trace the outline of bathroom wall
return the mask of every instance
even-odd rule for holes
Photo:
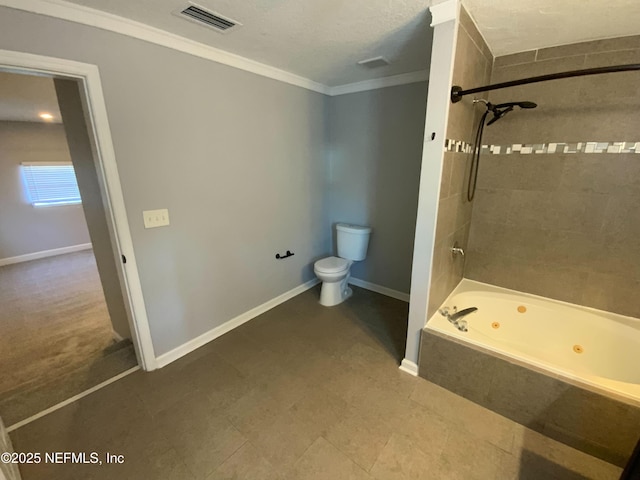
[[[0,44],[6,49],[80,61],[99,66],[116,157],[156,355],[160,355],[313,278],[313,261],[331,252],[330,227],[325,199],[325,144],[326,96],[133,38],[66,21],[0,7]],[[145,230],[141,211],[168,207],[171,226]],[[285,260],[275,260],[275,254],[290,249],[296,255]]]
[[[352,266],[352,276],[408,295],[410,287],[411,268],[416,216],[427,88],[427,82],[416,83],[332,97],[329,101],[329,136],[330,174],[326,192],[330,200],[330,217],[333,224],[340,222],[369,225],[373,228],[367,259]]]
[[[59,248],[89,243],[89,234],[81,205],[33,208],[24,189],[22,174],[20,166],[22,162],[47,161],[71,161],[62,124],[49,124],[30,122],[20,122],[0,121],[0,259],[24,255]]]
[[[470,155],[462,151],[456,152],[455,147],[445,153],[441,179],[433,263],[427,317],[431,316],[463,277],[464,259],[452,257],[450,248],[457,242],[463,249],[467,248],[472,209],[472,204],[467,201],[466,192]],[[453,74],[453,85],[461,85],[467,88],[487,83],[490,77],[493,59],[492,54],[465,9],[461,7]],[[450,105],[446,137],[451,142],[473,142],[475,131],[482,109],[478,106],[474,106],[470,97],[465,97],[463,101]]]
[[[632,316],[640,317],[640,304],[636,299],[640,286],[640,217],[635,213],[640,203],[640,143],[615,145],[611,142],[640,142],[640,73],[628,72],[552,81],[491,92],[491,102],[528,100],[538,103],[538,109],[514,111],[486,129],[484,143],[502,146],[499,154],[482,153],[478,189],[474,205],[465,277],[505,287]],[[621,64],[640,63],[640,35],[561,46],[496,58],[491,82],[497,82],[569,70]],[[513,144],[525,144],[522,152],[537,151],[546,153],[505,153],[505,147]]]

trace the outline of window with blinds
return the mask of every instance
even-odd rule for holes
[[[22,167],[26,186],[31,204],[36,207],[43,206],[50,206],[76,204],[82,203],[73,166],[70,162],[34,162],[32,163],[22,163]]]

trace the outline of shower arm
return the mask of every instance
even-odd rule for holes
[[[547,81],[568,78],[600,74],[620,72],[635,71],[640,70],[640,64],[628,64],[606,67],[601,67],[563,72],[532,77],[489,85],[465,90],[458,86],[453,86],[451,90],[451,99],[452,103],[456,103],[462,100],[462,97],[466,95],[506,88],[516,86]]]

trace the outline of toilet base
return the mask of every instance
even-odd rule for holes
[[[337,305],[343,302],[353,295],[353,291],[344,280],[340,282],[323,282],[322,284],[319,303],[324,306],[328,307]]]

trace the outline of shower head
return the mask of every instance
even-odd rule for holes
[[[511,111],[517,106],[523,109],[532,109],[537,107],[537,103],[526,101],[520,102],[510,102],[494,105],[488,102],[486,104],[487,110],[493,112],[493,118],[486,125],[491,125]]]

